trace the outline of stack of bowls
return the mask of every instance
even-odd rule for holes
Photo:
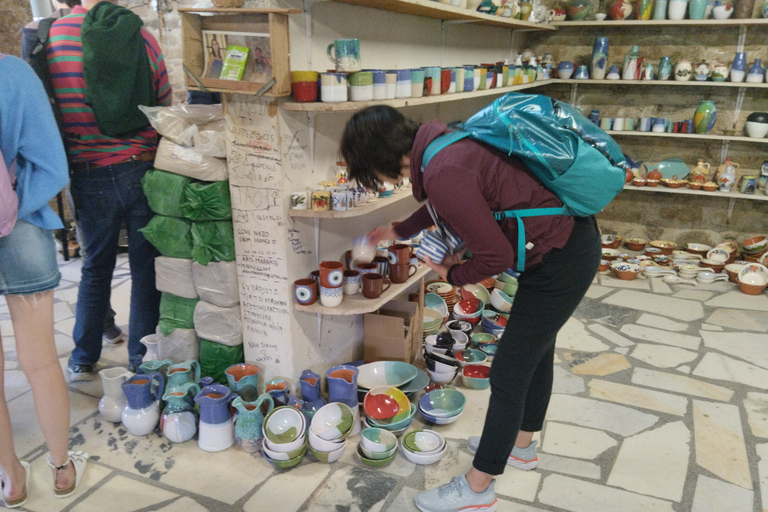
[[[401,450],[407,459],[415,464],[424,465],[434,464],[443,458],[447,450],[447,446],[444,438],[437,432],[430,430],[415,430],[408,433],[401,441]]]
[[[446,328],[450,331],[460,331],[469,336],[470,336],[474,328],[474,327],[471,323],[461,320],[453,320],[445,324]]]
[[[283,406],[274,409],[265,418],[262,426],[264,441],[262,449],[265,457],[275,466],[282,469],[287,469],[299,465],[307,450],[306,427],[306,417],[297,409],[290,406]]]
[[[434,389],[423,395],[419,401],[419,412],[425,420],[435,424],[448,424],[453,422],[463,414],[466,403],[466,398],[462,392],[452,388]]]
[[[361,461],[367,466],[379,468],[389,465],[396,458],[398,444],[397,437],[391,432],[381,428],[370,427],[363,430],[361,436],[361,440],[358,446],[358,455]]]
[[[453,309],[453,317],[457,320],[462,320],[468,322],[473,325],[477,325],[480,321],[480,318],[485,308],[485,303],[479,299],[473,298],[463,299],[456,304]]]
[[[760,257],[768,251],[768,239],[764,236],[757,236],[741,242],[745,259],[750,262],[757,262]]]
[[[415,415],[415,408],[403,391],[396,387],[387,385],[373,387],[367,392],[363,401],[363,410],[365,414],[365,423],[368,427],[384,429],[398,436],[407,430],[412,423]]]
[[[425,291],[437,294],[444,300],[449,311],[451,312],[457,300],[456,294],[454,286],[445,281],[436,280],[426,283],[425,287]]]
[[[432,309],[425,308],[423,312],[423,335],[426,336],[436,334],[439,330],[444,320],[440,313]]]
[[[333,463],[340,458],[347,444],[346,440],[352,431],[354,424],[354,414],[351,408],[344,403],[332,402],[318,409],[312,419],[308,434],[310,451],[319,462]]]
[[[489,384],[490,367],[476,364],[474,365],[468,365],[464,367],[463,366],[461,379],[463,384],[467,387],[473,389],[485,389],[489,387],[490,383]]]
[[[449,313],[448,307],[444,299],[439,295],[435,293],[429,292],[424,294],[424,299],[425,313],[427,309],[437,312],[443,319],[443,321],[447,320]],[[425,329],[428,326],[424,325]]]
[[[487,354],[482,351],[478,349],[465,349],[455,353],[455,357],[459,364],[462,368],[470,364],[481,364],[485,362],[488,358]]]
[[[470,284],[468,285],[464,285],[461,289],[461,295],[463,299],[467,299],[474,298],[486,304],[490,301],[490,295],[488,290],[484,286],[480,284]]]
[[[459,362],[453,357],[448,356],[435,353],[428,353],[424,356],[427,373],[433,382],[441,384],[448,384],[454,380],[459,370]]]
[[[448,331],[437,335],[430,335],[425,338],[425,348],[427,353],[431,354],[435,353],[442,354],[446,354],[449,349],[454,354],[466,348],[469,340],[466,333],[459,331]],[[448,339],[447,343],[444,342]]]
[[[498,338],[502,335],[506,326],[509,315],[505,313],[498,313],[491,311],[484,311],[482,315],[482,328],[484,332],[492,334]]]

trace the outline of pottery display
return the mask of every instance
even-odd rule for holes
[[[122,412],[127,404],[127,399],[121,388],[122,383],[134,375],[133,373],[124,368],[118,367],[113,367],[99,371],[104,393],[98,404],[98,410],[105,419],[114,423],[119,423],[122,419]]]
[[[620,73],[617,65],[613,65],[610,69],[605,78],[609,80],[617,80],[621,79],[621,75]]]
[[[263,393],[255,400],[251,401],[247,401],[240,395],[232,401],[232,405],[238,412],[237,419],[235,423],[235,441],[243,450],[249,453],[257,452],[262,446],[263,433],[262,428],[265,417],[274,409],[274,401],[268,393]]]
[[[710,76],[713,81],[718,82],[724,82],[728,77],[728,66],[715,61],[711,63],[711,69]]]
[[[760,112],[752,112],[747,118],[745,125],[745,130],[749,137],[758,138],[764,138],[768,133],[768,113]]]
[[[134,435],[141,436],[151,433],[158,424],[160,417],[160,400],[162,396],[165,381],[162,375],[156,371],[146,375],[135,375],[120,385],[127,399],[127,405],[123,410],[121,418],[124,426]]]

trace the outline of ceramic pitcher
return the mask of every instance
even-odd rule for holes
[[[264,419],[274,408],[274,399],[267,393],[263,393],[254,401],[245,401],[242,396],[238,396],[232,403],[233,407],[238,411],[237,418],[235,425],[235,439],[237,443],[245,451],[251,453],[260,451],[262,442],[262,427]]]
[[[153,360],[145,361],[139,366],[139,374],[149,374],[153,372],[157,372],[161,374],[164,378],[167,376],[168,368],[175,362],[170,359],[159,360],[154,358]]]
[[[354,409],[358,407],[357,383],[357,379],[359,371],[358,368],[350,365],[339,365],[331,368],[327,371],[326,376],[329,392],[329,402],[342,402]]]
[[[230,366],[225,371],[229,389],[238,394],[246,402],[250,402],[256,400],[259,395],[258,388],[258,384],[260,368],[255,365],[243,363]]]
[[[160,399],[162,395],[165,381],[162,375],[156,371],[145,375],[136,375],[123,382],[121,386],[128,403],[122,413],[122,422],[131,433],[138,436],[146,435],[152,432],[157,425],[160,417]],[[157,383],[153,390],[153,383]]]
[[[201,370],[199,362],[195,360],[191,360],[180,363],[171,365],[167,368],[167,388],[172,388],[180,386],[185,383],[190,382],[198,382],[200,379],[200,374]]]
[[[127,399],[121,388],[122,383],[134,375],[133,373],[122,367],[115,367],[102,370],[99,372],[102,382],[104,395],[100,400],[98,406],[99,411],[105,419],[114,423],[121,422],[123,410],[127,404]]]
[[[157,341],[156,334],[150,334],[140,339],[140,341],[146,348],[146,352],[143,357],[143,361],[157,360],[160,359],[157,347]]]
[[[172,442],[180,443],[192,439],[197,431],[197,416],[191,403],[192,399],[201,389],[197,383],[190,381],[167,389],[163,397],[167,404],[160,420],[160,428],[164,435]]]
[[[287,405],[289,401],[289,396],[291,392],[286,381],[279,379],[274,379],[267,382],[265,386],[265,391],[270,394],[275,402],[275,406],[280,406]]]
[[[213,384],[202,389],[194,398],[200,409],[200,414],[198,446],[205,451],[214,452],[223,450],[234,444],[234,428],[229,409],[229,402],[236,397],[227,386],[219,384]]]
[[[321,385],[321,380],[319,375],[308,369],[303,371],[300,377],[300,384],[303,401],[301,408],[303,414],[307,417],[309,425],[313,416],[319,408],[326,404],[326,400],[320,395]]]

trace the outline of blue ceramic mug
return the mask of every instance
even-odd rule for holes
[[[327,50],[327,56],[335,65],[337,72],[356,72],[361,70],[360,43],[360,39],[339,39],[328,45]]]

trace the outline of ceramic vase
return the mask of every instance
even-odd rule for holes
[[[671,61],[670,57],[665,56],[660,59],[658,71],[658,80],[669,80],[672,71],[671,66]]]
[[[123,410],[121,418],[124,426],[134,435],[141,436],[151,433],[158,424],[160,416],[160,407],[159,403],[162,396],[165,380],[159,372],[153,372],[147,375],[135,375],[120,385],[127,399],[127,405]],[[153,383],[157,383],[154,389]]]
[[[564,79],[570,79],[574,71],[574,64],[569,61],[563,61],[558,64],[557,70],[559,78]]]
[[[746,73],[746,52],[737,52],[734,58],[731,68],[730,77],[730,81],[738,83],[743,81],[745,77]]]
[[[229,409],[229,402],[236,397],[227,386],[219,384],[213,384],[202,389],[194,398],[195,402],[199,405],[200,415],[198,445],[203,451],[214,452],[223,450],[234,444],[234,428]]]
[[[127,404],[127,399],[120,386],[127,380],[135,374],[124,368],[117,367],[101,370],[99,373],[102,383],[104,396],[99,400],[98,409],[102,416],[108,421],[115,423],[121,422],[123,410]]]
[[[166,438],[175,443],[181,443],[192,439],[197,432],[197,417],[193,405],[193,397],[202,390],[196,382],[189,381],[179,385],[168,388],[163,396],[166,406],[160,420],[160,428]]]
[[[666,15],[668,6],[668,0],[656,0],[654,9],[653,18],[655,20],[662,20],[666,19]]]
[[[637,0],[636,9],[636,19],[641,20],[650,20],[652,15],[653,4],[653,0]]]
[[[617,65],[613,65],[610,69],[606,76],[606,79],[613,80],[617,80],[621,79],[621,76]]]
[[[643,65],[638,46],[634,45],[629,53],[625,57],[623,66],[622,79],[627,80],[635,80],[639,79]]]
[[[254,401],[248,402],[239,396],[233,400],[232,405],[238,412],[235,424],[235,441],[245,452],[252,453],[259,451],[261,448],[263,437],[262,427],[264,419],[274,408],[274,402],[271,396],[267,393],[263,393]]]
[[[604,79],[607,72],[607,64],[609,49],[608,37],[597,37],[594,42],[592,55],[591,68],[591,72],[590,74],[593,79]]]
[[[702,100],[694,115],[694,131],[698,134],[707,134],[713,127],[715,123],[717,115],[717,110],[713,101]]]
[[[688,59],[682,59],[676,63],[674,69],[674,76],[676,81],[689,81],[693,73],[693,69],[692,64]]]
[[[592,10],[592,4],[587,0],[570,0],[566,8],[569,20],[576,21],[580,21],[585,20]]]
[[[703,19],[706,11],[708,0],[689,0],[688,11],[689,19]]]
[[[746,76],[746,82],[751,83],[762,83],[764,79],[764,70],[761,64],[761,59],[755,59],[752,65],[749,69]]]

